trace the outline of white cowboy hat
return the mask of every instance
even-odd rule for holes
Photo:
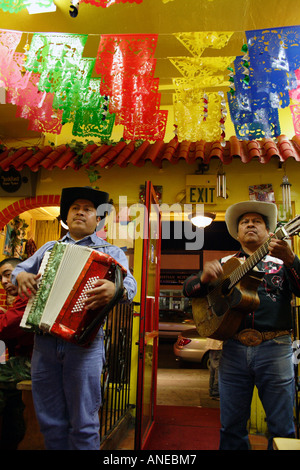
[[[238,223],[239,217],[246,213],[257,213],[267,217],[270,231],[274,232],[277,222],[277,207],[274,203],[258,201],[246,201],[234,204],[227,209],[225,215],[225,220],[227,227],[228,231],[233,238],[237,239]]]

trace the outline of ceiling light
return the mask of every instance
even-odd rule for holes
[[[200,213],[193,213],[188,215],[189,220],[191,221],[193,225],[200,228],[204,228],[211,224],[214,219],[215,219],[216,215],[216,214],[208,212],[206,212],[202,214]]]

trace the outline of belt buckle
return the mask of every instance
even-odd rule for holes
[[[258,331],[254,329],[246,329],[241,331],[238,335],[238,340],[243,344],[247,346],[255,346],[260,345],[263,339],[261,332]]]

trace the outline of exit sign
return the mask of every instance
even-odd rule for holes
[[[186,202],[192,204],[216,204],[216,176],[212,175],[186,175]]]

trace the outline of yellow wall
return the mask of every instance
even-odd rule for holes
[[[159,169],[148,162],[141,168],[135,167],[131,165],[126,168],[116,166],[109,169],[100,169],[101,177],[97,184],[101,190],[108,191],[116,205],[120,194],[128,197],[128,204],[138,203],[139,187],[147,180],[151,180],[154,185],[163,185],[162,203],[173,204],[177,202],[176,196],[180,191],[185,190],[185,176],[194,173],[198,168],[197,164],[189,165],[184,161],[180,161],[177,165],[172,165],[167,162],[163,162],[163,167]],[[264,165],[256,161],[245,164],[238,159],[234,160],[231,164],[222,166],[226,174],[228,199],[218,198],[217,204],[208,208],[219,211],[224,211],[230,205],[238,201],[248,199],[248,185],[272,183],[276,201],[281,201],[281,190],[280,186],[284,173],[284,169],[280,169],[277,158],[273,158],[269,163]],[[56,169],[49,171],[42,169],[38,178],[37,195],[48,194],[60,194],[62,187],[77,185],[89,185],[90,183],[86,173],[83,169],[76,171],[69,169],[63,171]],[[300,165],[291,157],[285,164],[285,170],[291,184],[292,199],[296,206],[296,212],[300,211],[299,203],[300,185],[299,173]],[[2,197],[0,201],[0,211],[20,198]],[[220,161],[215,159],[210,162],[208,174],[216,175]]]

